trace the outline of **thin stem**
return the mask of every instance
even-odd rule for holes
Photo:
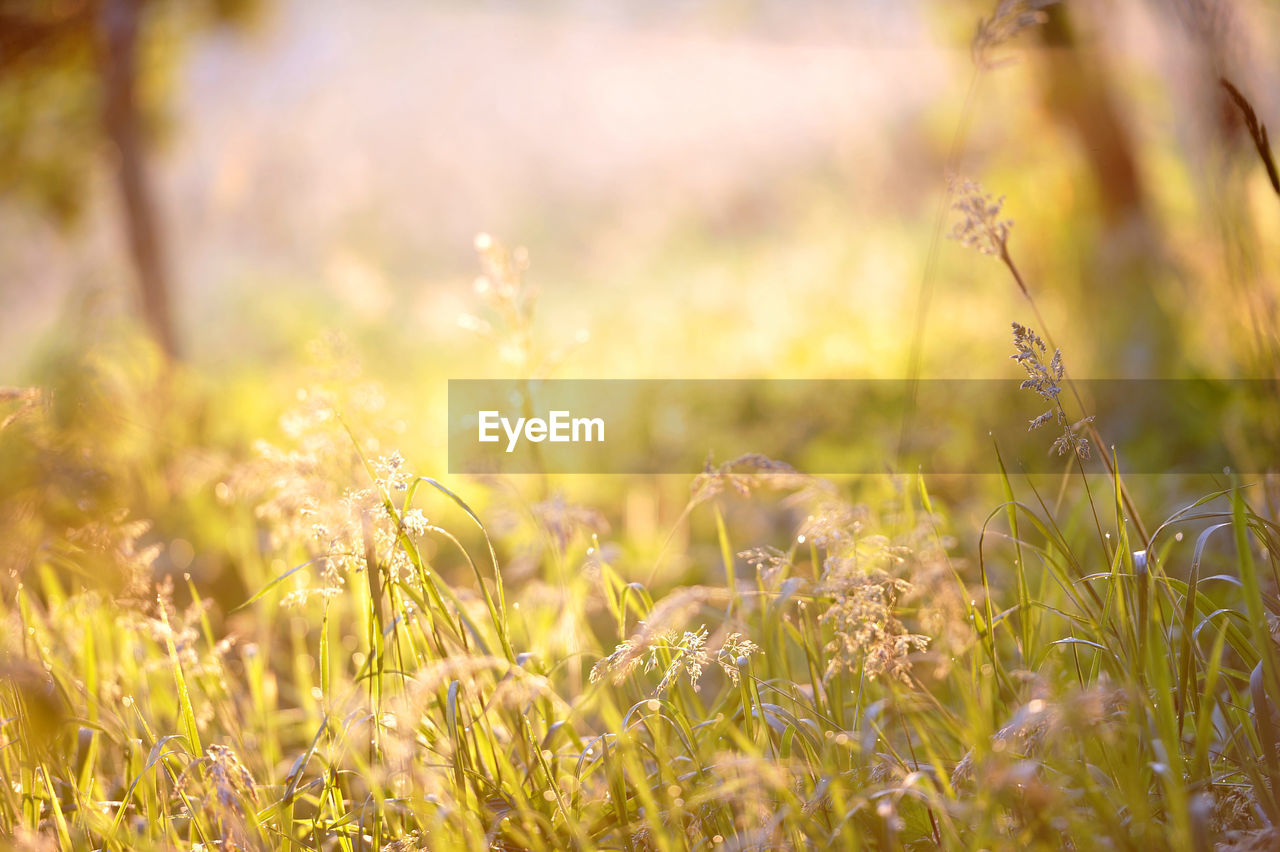
[[[940,200],[935,217],[933,232],[918,293],[914,325],[908,355],[908,397],[900,434],[898,455],[901,460],[911,428],[911,418],[914,411],[921,364],[924,337],[931,300],[942,233],[954,193],[949,181],[946,190]],[[971,120],[983,69],[977,66],[971,75],[959,117],[949,146],[945,172],[952,173],[956,171],[964,138]]]

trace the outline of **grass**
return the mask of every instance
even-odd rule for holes
[[[64,847],[177,848],[197,843],[288,848],[377,848],[415,836],[432,848],[689,848],[708,845],[876,847],[920,841],[955,848],[1056,846],[1061,835],[1195,849],[1200,838],[1254,825],[1253,807],[1274,814],[1274,724],[1269,711],[1276,662],[1252,547],[1263,546],[1274,582],[1276,531],[1234,492],[1183,510],[1160,526],[1152,549],[1136,563],[1120,525],[1112,552],[1070,544],[1051,515],[1012,500],[983,531],[1002,543],[980,552],[983,589],[967,589],[948,555],[924,482],[898,505],[860,512],[826,489],[807,527],[819,543],[772,552],[768,568],[729,587],[679,589],[658,602],[600,558],[597,540],[576,534],[560,558],[589,568],[547,584],[555,605],[506,607],[497,578],[467,556],[476,573],[467,588],[441,582],[403,521],[416,495],[378,493],[381,533],[399,540],[406,573],[392,576],[372,547],[361,556],[385,584],[352,582],[296,611],[280,608],[276,589],[260,596],[235,647],[212,641],[199,603],[180,613],[163,596],[126,631],[114,603],[90,592],[71,596],[52,569],[15,593],[21,639],[7,666],[4,816],[7,831],[53,831]],[[988,577],[1002,556],[1030,592],[1020,604],[992,592]],[[719,503],[742,499],[719,496],[699,509],[716,513],[720,549],[739,570]],[[928,652],[915,653],[899,618],[932,630]],[[1207,576],[1202,567],[1216,542],[1225,546],[1227,572]],[[1016,539],[994,523],[1006,507],[1028,532]],[[585,641],[561,649],[547,637],[566,627]],[[1198,523],[1212,523],[1192,544],[1172,537]],[[429,525],[421,536],[461,545],[450,533]],[[622,642],[593,678],[587,664]]]
[[[397,455],[374,457],[357,421],[379,415],[378,398],[346,375],[300,394],[278,444],[265,444],[203,484],[218,495],[245,589],[232,607],[205,597],[195,581],[151,583],[158,558],[144,522],[112,514],[51,537],[64,484],[33,480],[23,493],[39,535],[7,585],[0,718],[0,831],[17,848],[523,849],[858,848],[1062,848],[1249,848],[1270,843],[1280,813],[1276,642],[1280,532],[1234,485],[1189,504],[1146,532],[1119,475],[1102,481],[1078,471],[1051,500],[1030,478],[1000,475],[1003,496],[980,525],[974,553],[962,556],[945,510],[923,477],[893,479],[885,491],[826,482],[760,457],[743,457],[692,478],[687,503],[647,569],[635,542],[609,540],[608,515],[570,502],[548,476],[523,489],[473,483],[485,511],[437,479],[412,473]],[[27,392],[4,436],[26,454],[71,464],[90,439]],[[1056,406],[1066,370],[1019,327],[1018,352],[1039,394]],[[530,308],[510,314],[531,358]],[[495,290],[521,304],[517,277]],[[663,562],[683,561],[694,570],[664,572]]]
[[[1280,844],[1280,528],[1258,482],[1230,477],[1202,497],[1173,502],[1174,487],[1146,494],[1126,477],[1072,383],[1036,298],[1041,288],[1022,275],[998,204],[974,185],[956,183],[946,195],[965,215],[955,235],[1000,261],[1036,326],[1015,325],[1014,351],[1070,465],[1059,479],[1011,473],[996,446],[993,483],[938,484],[921,474],[832,482],[749,455],[686,477],[595,484],[545,474],[512,480],[444,481],[387,449],[399,433],[380,393],[337,354],[299,391],[269,440],[228,426],[196,375],[158,367],[144,348],[94,349],[40,389],[0,390],[0,528],[4,535],[0,637],[0,849],[524,850],[849,849],[1266,849]],[[547,375],[586,339],[543,349],[524,255],[481,237],[483,315],[464,319],[523,380]],[[981,24],[973,91],[1004,40],[1036,20],[1015,4],[1017,18]],[[932,285],[926,274],[909,358],[916,377]],[[1085,474],[1085,451],[1102,456],[1108,476]],[[1249,107],[1251,135],[1262,153],[1266,134]],[[1250,327],[1274,344],[1265,316],[1251,315]],[[252,421],[274,406],[255,398]]]

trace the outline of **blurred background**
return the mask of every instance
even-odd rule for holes
[[[119,197],[120,134],[110,130],[112,16],[137,29],[132,60],[141,165],[174,347],[186,362],[222,369],[265,365],[324,328],[417,358],[448,359],[468,345],[455,319],[470,306],[476,232],[528,247],[550,337],[589,328],[596,337],[577,369],[595,375],[902,375],[948,165],[1006,197],[1016,254],[1077,365],[1097,343],[1075,321],[1096,300],[1143,288],[1166,314],[1221,298],[1215,229],[1203,227],[1215,204],[1256,206],[1274,236],[1275,210],[1246,133],[1216,79],[1230,75],[1264,118],[1280,112],[1274,51],[1280,20],[1275,4],[1170,0],[1046,5],[1047,20],[997,50],[1010,63],[987,72],[964,110],[974,72],[969,39],[991,2],[710,0],[678,2],[434,2],[7,0],[0,86],[4,152],[0,223],[0,343],[2,381],[18,384],[73,317],[99,325],[142,315],[127,206]],[[923,359],[931,372],[1002,374],[1003,332],[1020,299],[998,267],[952,243],[939,248]],[[1198,327],[1194,360],[1213,360],[1229,341]],[[1236,169],[1249,172],[1240,199],[1221,200]],[[1132,320],[1107,333],[1139,335]],[[1159,269],[1133,270],[1135,254]]]
[[[538,288],[537,345],[549,352],[573,345],[555,374],[570,377],[1021,378],[1010,360],[1009,321],[1036,321],[1001,262],[948,240],[947,173],[979,179],[1014,222],[1009,250],[1076,376],[1271,376],[1275,365],[1276,281],[1280,207],[1239,106],[1218,80],[1228,77],[1264,122],[1280,123],[1280,6],[1256,0],[1005,3],[920,0],[617,0],[613,2],[339,2],[331,0],[7,0],[0,2],[0,386],[70,386],[84,428],[113,433],[115,466],[165,470],[164,447],[222,448],[236,458],[295,401],[313,341],[339,331],[346,355],[384,388],[386,407],[369,429],[425,470],[442,463],[447,378],[503,378],[530,367],[458,323],[478,311],[476,234],[528,249],[527,281]],[[162,519],[185,480],[175,474],[143,489],[142,514]],[[223,462],[211,449],[193,489],[208,496]],[[982,18],[1012,25],[973,48]],[[160,420],[182,410],[181,427]]]

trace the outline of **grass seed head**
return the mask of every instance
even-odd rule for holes
[[[990,17],[980,19],[971,43],[971,53],[975,64],[979,69],[988,70],[1007,63],[1009,59],[999,59],[994,56],[996,49],[1012,40],[1025,30],[1045,23],[1048,18],[1045,8],[1054,4],[1058,0],[1000,0]]]
[[[950,181],[950,191],[954,200],[952,206],[960,215],[949,237],[967,247],[975,249],[984,254],[1000,257],[1007,257],[1007,243],[1013,223],[1011,219],[1000,219],[1004,199],[1003,195],[997,198],[984,192],[979,183],[966,179],[962,180],[952,177]]]
[[[1037,429],[1052,421],[1057,423],[1063,428],[1050,449],[1060,455],[1071,453],[1082,459],[1088,459],[1090,455],[1089,441],[1078,433],[1093,420],[1093,416],[1085,417],[1073,423],[1069,421],[1059,397],[1065,380],[1065,371],[1060,349],[1055,349],[1052,358],[1046,361],[1047,347],[1043,340],[1031,329],[1014,321],[1012,324],[1015,354],[1009,357],[1022,365],[1028,376],[1022,381],[1020,388],[1034,391],[1051,406],[1046,411],[1029,421],[1028,432]]]
[[[796,471],[792,466],[757,453],[749,453],[714,467],[709,459],[702,473],[695,477],[691,485],[691,506],[704,503],[729,490],[747,498],[754,489],[765,487],[784,489],[801,487],[807,484],[810,478]]]

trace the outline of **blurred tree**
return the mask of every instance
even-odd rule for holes
[[[1128,126],[1125,105],[1098,39],[1081,38],[1076,19],[1082,8],[1058,3],[1045,7],[1046,21],[1040,32],[1044,43],[1042,78],[1045,106],[1075,138],[1091,176],[1101,227],[1082,254],[1095,259],[1083,268],[1081,316],[1092,314],[1115,324],[1101,329],[1096,339],[1106,363],[1125,376],[1150,376],[1179,373],[1183,369],[1175,322],[1157,293],[1175,274],[1168,261],[1157,223],[1151,215],[1140,160],[1141,155]]]
[[[1129,218],[1146,218],[1146,203],[1135,148],[1112,89],[1111,80],[1096,48],[1091,51],[1080,43],[1068,9],[1063,3],[1046,7],[1046,21],[1040,31],[1048,49],[1045,53],[1045,95],[1049,108],[1061,117],[1077,134],[1094,179],[1105,224],[1109,227],[1121,227]]]
[[[171,304],[171,280],[165,256],[163,232],[148,179],[147,154],[159,125],[158,117],[171,66],[164,58],[172,55],[175,37],[200,25],[246,21],[257,8],[258,0],[0,0],[0,190],[30,200],[64,227],[74,223],[82,209],[96,160],[105,160],[116,181],[130,260],[135,271],[143,317],[166,355],[176,358],[179,348]]]

